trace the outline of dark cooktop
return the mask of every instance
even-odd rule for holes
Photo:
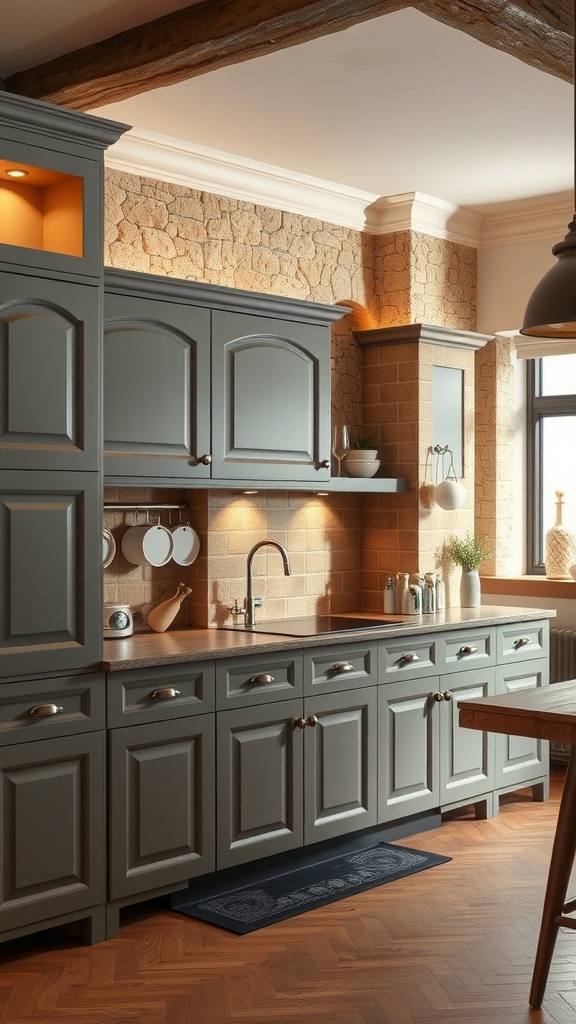
[[[343,615],[315,615],[258,622],[249,628],[242,624],[225,626],[219,628],[247,632],[251,632],[298,637],[306,637],[330,633],[337,633],[349,631],[362,631],[392,626],[402,625],[406,620],[393,618],[365,619],[359,617]]]

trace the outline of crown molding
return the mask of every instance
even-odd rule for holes
[[[538,240],[557,240],[566,234],[566,226],[572,216],[570,192],[478,208],[466,208],[417,192],[412,192],[383,197],[328,181],[140,129],[131,129],[106,151],[105,166],[122,172],[148,177],[311,218],[374,235],[382,235],[403,231],[415,231],[475,248],[485,248]]]
[[[378,196],[320,179],[187,142],[142,130],[133,130],[125,136],[123,144],[112,147],[107,153],[106,166],[128,173],[150,177],[231,198],[322,220],[359,231],[366,231],[366,211]]]
[[[552,244],[565,236],[574,211],[573,205],[574,201],[572,192],[563,192],[546,196],[532,197],[507,203],[483,207],[483,222],[479,247],[484,248],[537,241],[548,241]]]

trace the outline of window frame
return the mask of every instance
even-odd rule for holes
[[[526,563],[526,571],[528,575],[545,575],[545,558],[543,528],[542,459],[543,437],[543,424],[547,417],[576,416],[576,395],[542,395],[542,357],[527,359],[526,374],[526,411],[527,415],[526,446],[527,465],[526,470],[526,540],[527,544]]]

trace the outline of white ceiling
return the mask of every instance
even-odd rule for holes
[[[222,69],[172,87],[160,89],[97,109],[96,113],[154,133],[385,197],[415,191],[461,206],[489,209],[494,204],[572,190],[574,181],[572,86],[422,15],[410,8],[289,49]],[[42,27],[47,21],[46,0],[18,0],[0,34],[0,78],[189,4],[174,0],[50,0],[49,31]]]

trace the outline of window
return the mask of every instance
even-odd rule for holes
[[[527,361],[527,455],[528,459],[527,522],[528,555],[527,573],[544,573],[545,535],[556,519],[556,490],[564,493],[564,525],[576,531],[576,354],[543,357]]]

